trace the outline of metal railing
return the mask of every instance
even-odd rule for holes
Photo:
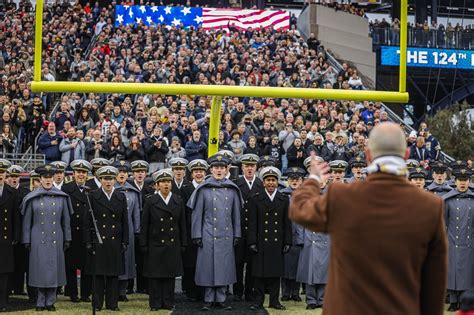
[[[33,151],[31,146],[23,153],[7,153],[3,154],[4,158],[8,160],[13,164],[23,167],[25,171],[29,172],[40,166],[45,164],[45,154],[38,154]]]
[[[428,30],[426,31],[420,28],[409,28],[408,31],[408,39],[407,37],[408,46],[417,47],[445,48],[452,49],[460,49],[469,50],[474,49],[474,29],[468,29],[460,31],[450,31],[435,29]],[[394,30],[391,28],[382,28],[374,27],[370,30],[370,34],[373,40],[373,45],[378,46],[382,45],[393,46],[399,46],[399,31]]]

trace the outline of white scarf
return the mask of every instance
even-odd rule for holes
[[[379,172],[390,174],[398,176],[408,176],[408,170],[404,159],[400,157],[396,156],[383,156],[375,159],[368,167],[364,169],[365,173],[370,174],[374,173]]]

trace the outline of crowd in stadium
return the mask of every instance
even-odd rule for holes
[[[460,23],[455,23],[448,22],[446,26],[441,23],[432,22],[431,24],[426,21],[423,23],[409,23],[408,28],[408,46],[451,48],[470,49],[474,46],[474,28],[471,24],[463,25]],[[400,35],[400,21],[396,18],[390,22],[383,18],[381,20],[375,19],[369,23],[374,44],[391,45],[399,45]]]
[[[365,150],[369,134],[374,127],[389,120],[388,114],[379,102],[228,97],[224,98],[219,143],[220,154],[208,157],[211,97],[190,95],[54,94],[31,94],[29,85],[32,79],[34,16],[24,8],[4,15],[0,23],[2,30],[0,63],[1,151],[6,159],[34,144],[45,157],[46,164],[32,173],[35,190],[25,194],[21,214],[26,218],[46,204],[69,220],[69,210],[83,211],[86,219],[71,217],[71,224],[58,227],[55,222],[45,227],[54,234],[61,228],[65,236],[58,247],[66,252],[66,260],[59,254],[56,286],[45,286],[42,271],[50,272],[41,255],[33,250],[29,256],[35,267],[28,270],[36,277],[28,283],[39,290],[29,295],[39,310],[55,310],[56,287],[64,286],[72,302],[89,302],[90,291],[82,285],[79,299],[75,269],[81,269],[81,282],[90,272],[92,262],[69,257],[71,252],[97,257],[101,297],[93,297],[94,306],[100,311],[105,296],[106,309],[118,310],[118,301],[128,301],[126,294],[134,290],[133,279],[137,278],[137,291],[150,293],[150,309],[174,309],[174,277],[183,275],[183,289],[191,300],[204,300],[203,310],[231,308],[224,302],[228,286],[233,284],[234,301],[245,298],[253,302],[252,310],[262,308],[266,287],[270,294],[270,308],[286,309],[279,301],[280,278],[284,278],[282,300],[300,301],[300,284],[313,268],[318,268],[318,283],[308,282],[306,287],[308,310],[322,306],[327,264],[308,266],[293,262],[305,249],[306,239],[294,245],[288,213],[288,195],[301,184],[311,162],[312,152],[331,167],[332,182],[364,180]],[[112,7],[70,5],[65,2],[46,7],[44,19],[42,79],[50,81],[176,83],[360,90],[364,88],[359,72],[344,62],[340,71],[335,70],[328,60],[324,49],[314,35],[305,40],[294,27],[282,33],[267,29],[239,31],[230,27],[230,32],[159,26],[114,27],[114,11]],[[410,180],[423,188],[430,169],[443,175],[431,190],[447,192],[446,165],[439,163],[441,145],[425,123],[407,135],[407,144],[410,148]],[[82,194],[86,184],[95,189],[90,193],[99,228],[107,239],[121,238],[122,242],[110,242],[111,251],[94,250],[90,236],[74,236],[74,232],[91,227],[88,206]],[[257,211],[266,201],[274,213],[269,233],[276,247],[264,245],[263,227],[256,227]],[[0,158],[0,183],[6,171],[9,183],[20,175],[21,169]],[[29,220],[23,220],[22,242],[29,251],[35,246],[34,237],[23,232],[31,228]],[[215,253],[208,252],[208,244],[221,238],[217,252],[226,253],[222,261],[209,261]],[[15,294],[23,290],[23,269],[8,290]],[[218,208],[232,211],[233,222],[212,225],[212,221],[227,222],[224,211],[212,214]],[[218,270],[220,285],[210,284],[209,266]],[[218,237],[206,238],[195,225],[221,233]],[[453,173],[473,167],[464,161],[452,164]],[[323,255],[329,255],[327,234],[312,241],[325,244]],[[259,193],[264,196],[264,188],[270,199],[258,203],[252,199]],[[154,242],[166,243],[171,252],[160,252]],[[160,220],[153,216],[154,207],[162,206]],[[281,187],[282,173],[288,177],[288,187]],[[196,213],[200,211],[209,218],[201,221]],[[213,209],[206,207],[218,199],[220,203]],[[123,255],[126,274],[120,272]],[[74,181],[64,177],[66,173],[73,173]],[[250,261],[260,268],[249,270]],[[157,265],[156,258],[169,259]],[[144,276],[153,279],[146,286]],[[90,171],[95,176],[85,182]],[[110,216],[106,208],[117,210]],[[58,189],[44,193],[54,185]],[[184,267],[177,272],[181,259]],[[466,171],[458,177],[465,180]],[[212,175],[205,179],[208,169]],[[134,177],[127,181],[129,172]]]

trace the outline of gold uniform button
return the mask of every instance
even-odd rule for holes
[[[161,217],[160,221],[164,221],[163,217],[162,219]]]
[[[53,244],[56,244],[56,241],[53,241]]]
[[[56,234],[56,231],[53,231],[53,234]]]
[[[217,221],[217,219],[218,218],[214,217],[214,221]]]
[[[7,229],[7,227],[4,227],[5,232]]]
[[[214,188],[211,190],[215,191],[217,189]]]
[[[76,227],[76,230],[80,230],[80,227]]]
[[[3,211],[6,213],[9,211],[6,209]]]
[[[264,240],[265,242],[269,240],[267,239],[266,237]]]
[[[226,227],[226,230],[229,230],[229,227]]]
[[[43,236],[45,233],[43,230],[42,232]]]
[[[173,217],[170,217],[171,222],[173,219]]]
[[[245,212],[248,212],[248,209],[245,209]]]
[[[80,218],[80,215],[78,214],[77,213],[76,218]]]
[[[265,233],[268,233],[268,230],[265,230]]]
[[[313,244],[317,243],[315,242],[317,241],[312,241]]]
[[[279,232],[277,231],[279,230],[274,230],[275,233]]]
[[[175,230],[171,227],[170,230],[171,231]]]
[[[77,203],[77,207],[81,206],[79,205],[81,204]]]
[[[164,228],[162,228],[161,231],[164,232]]]
[[[225,200],[228,200],[228,197],[225,197]]]
[[[53,212],[53,215],[56,215],[56,212]]]
[[[111,239],[114,240],[115,240],[115,237],[113,235]]]
[[[214,208],[214,211],[218,210],[216,209],[218,208]]]
[[[7,217],[6,219],[5,217],[4,221],[8,221]]]
[[[217,200],[217,198],[213,198],[213,200]]]
[[[4,236],[4,239],[7,239],[7,236]]]
[[[53,201],[52,205],[54,206],[55,204]]]
[[[215,237],[214,240],[217,240],[219,238]]]
[[[103,214],[104,219],[106,216],[106,214]]]
[[[266,217],[267,216],[270,214],[266,213]]]
[[[166,240],[161,240],[161,243],[164,243],[165,241]]]
[[[115,214],[114,215],[113,213],[112,218],[115,218]],[[104,216],[105,218],[105,213]]]
[[[174,242],[174,239],[172,237],[171,242]]]
[[[105,240],[107,238],[104,236],[101,238]]]
[[[217,229],[218,228],[214,227],[214,230],[217,231]]]
[[[44,215],[44,212],[41,212],[41,215]]]
[[[53,225],[57,224],[55,223],[57,222],[53,221]]]
[[[279,222],[275,221],[275,225],[279,224],[277,223]]]
[[[246,225],[245,230],[248,230],[248,227]]]
[[[276,239],[275,237],[275,242],[278,241],[277,237]]]
[[[106,225],[103,225],[103,228],[106,228]]]
[[[245,221],[248,221],[248,218],[245,218]]]
[[[265,221],[265,224],[268,224],[268,221]]]
[[[44,225],[44,222],[41,222],[42,225]]]
[[[279,214],[276,212],[273,214],[276,216]]]
[[[41,206],[45,205],[43,204],[45,203],[40,203]]]

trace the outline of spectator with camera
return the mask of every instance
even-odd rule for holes
[[[126,149],[123,143],[122,144],[122,139],[118,133],[114,133],[113,135],[112,133],[111,139],[108,146],[106,150],[108,153],[108,158],[112,163],[117,161],[124,160],[125,160],[126,156]]]
[[[165,168],[166,158],[167,154],[169,150],[167,143],[167,139],[164,138],[162,134],[162,130],[160,126],[155,126],[152,135],[146,139],[145,144],[145,151],[148,158],[147,160],[149,163],[149,172],[153,173],[158,170]],[[173,123],[176,124],[176,122]]]
[[[64,162],[68,165],[73,161],[79,159],[83,160],[85,157],[85,145],[83,141],[76,137],[76,131],[74,127],[70,127],[67,131],[66,137],[60,142],[59,149],[62,154],[61,159]]]
[[[4,158],[8,158],[8,154],[12,153],[14,150],[17,142],[17,138],[16,137],[12,131],[10,125],[8,124],[4,124],[2,129],[2,133],[0,135],[0,151],[2,155]]]
[[[63,129],[65,121],[69,121],[73,126],[74,124],[74,118],[72,113],[73,112],[69,110],[69,104],[66,102],[62,102],[60,106],[60,111],[56,113],[55,118],[55,123],[58,130],[59,130]]]

